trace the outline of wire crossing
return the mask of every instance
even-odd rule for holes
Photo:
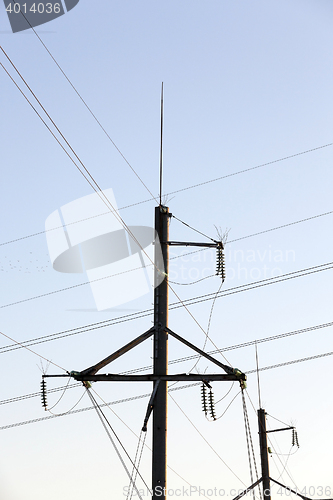
[[[101,409],[101,405],[99,405],[94,397],[91,393],[90,389],[87,388],[87,392],[93,404],[93,406],[115,450],[117,455],[123,466],[130,480],[130,482],[135,490],[138,497],[142,500],[142,498],[136,485],[126,465],[108,428],[109,427],[111,431],[114,435],[123,450],[133,466],[139,475],[139,476],[147,488],[149,489],[148,485],[144,480],[134,463],[130,457],[124,446],[115,432],[107,418],[104,413]]]

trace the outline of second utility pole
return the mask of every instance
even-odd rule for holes
[[[170,216],[168,208],[161,205],[155,208],[155,229],[158,235],[162,252],[159,252],[158,245],[155,248],[155,279],[154,302],[154,334],[153,351],[154,365],[153,373],[158,376],[167,375],[168,359],[168,272],[169,250],[167,242],[169,241],[169,222]],[[166,484],[166,458],[167,436],[167,380],[154,381],[154,390],[157,383],[158,384],[157,391],[154,399],[153,422],[153,444],[152,467],[152,499],[155,500],[165,498]],[[161,283],[160,273],[165,272],[165,277]]]
[[[262,469],[262,474],[263,494],[264,500],[271,500],[270,487],[269,465],[268,452],[267,440],[266,419],[266,414],[264,409],[260,408],[258,411],[259,438],[260,444],[261,465]]]

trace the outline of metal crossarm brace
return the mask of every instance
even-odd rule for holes
[[[155,328],[153,327],[147,331],[124,346],[109,356],[98,363],[78,373],[83,376],[88,375],[94,375],[101,369],[130,350],[135,347],[148,338],[154,334]]]
[[[255,487],[262,482],[263,478],[261,478],[258,480],[249,487],[244,490],[238,495],[231,500],[238,500],[244,496]]]
[[[218,361],[214,358],[194,345],[177,334],[168,328],[165,330],[172,336],[189,347],[193,350],[197,352],[201,355],[224,370],[227,374],[232,375],[236,375],[238,380],[246,380],[246,375],[239,370],[228,366]]]
[[[270,478],[270,480],[282,487],[290,492],[295,494],[300,497],[304,500],[314,500],[309,498],[303,495],[289,487],[286,486],[278,481],[273,479],[274,478]],[[327,500],[331,500],[333,499],[329,499]]]

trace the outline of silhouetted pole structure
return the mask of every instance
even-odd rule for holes
[[[43,380],[48,377],[71,377],[75,380],[83,382],[86,388],[90,391],[90,383],[99,381],[136,382],[153,382],[153,390],[148,405],[142,429],[143,432],[147,432],[147,424],[152,413],[152,500],[166,499],[167,484],[166,477],[167,433],[167,397],[168,381],[178,381],[206,383],[213,381],[237,381],[241,384],[246,381],[246,375],[237,368],[233,368],[222,363],[173,331],[168,326],[168,294],[169,246],[191,246],[213,248],[217,248],[217,274],[224,280],[224,259],[222,242],[213,240],[209,243],[169,241],[169,223],[171,215],[168,208],[160,204],[155,210],[155,229],[158,236],[155,240],[154,273],[154,324],[151,328],[100,361],[81,371],[73,371],[60,375],[43,375]],[[225,373],[214,373],[196,374],[190,373],[168,374],[168,334],[221,369]],[[98,372],[152,336],[153,336],[153,373],[145,374],[135,374],[99,373]],[[46,408],[46,387],[44,383],[42,387],[44,406]],[[138,243],[143,251],[143,246]]]
[[[154,289],[154,354],[153,373],[158,376],[167,375],[168,359],[168,335],[167,331],[168,325],[168,274],[169,248],[167,244],[169,240],[169,209],[161,205],[155,208],[155,229],[158,235],[161,247],[163,262],[160,262],[161,256],[157,245],[155,249],[155,284],[161,280],[160,272],[165,272],[165,279]],[[166,459],[167,437],[167,380],[162,380],[154,382],[154,386],[159,383],[154,400],[153,419],[153,444],[152,467],[152,496],[153,500],[165,498],[166,478]]]
[[[268,450],[267,442],[266,419],[266,415],[265,410],[260,408],[258,412],[259,438],[260,444],[261,466],[262,470],[263,494],[264,500],[271,500],[270,487],[269,465]]]

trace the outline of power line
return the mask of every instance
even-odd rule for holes
[[[140,182],[152,197],[152,199],[156,199],[149,189],[138,174],[115,143],[110,136],[106,130],[83,98],[69,78],[59,64],[46,45],[40,37],[24,14],[22,10],[19,11],[23,16],[36,36],[56,65],[72,88],[86,108],[99,126],[112,144]],[[15,0],[12,0],[14,4],[15,6]]]
[[[112,204],[105,195],[96,181],[80,159],[64,136],[34,93],[3,48],[1,46],[1,49],[4,54],[21,79],[29,90],[60,135],[70,149],[81,165],[86,173],[93,183],[93,185],[78,165],[73,160],[66,150],[65,151],[79,171],[108,208],[112,208],[114,215],[123,227],[139,246],[144,253],[145,253],[149,260],[151,260],[139,243],[129,228],[115,210]],[[178,299],[181,304],[199,327],[214,346],[216,347],[212,339],[208,337],[208,335],[188,308],[186,302],[181,300],[177,293],[176,293],[168,282],[168,285]],[[59,141],[43,119],[16,83],[9,74],[2,64],[1,64],[3,68],[21,92],[45,125],[46,125],[48,129],[56,139],[60,145]],[[265,165],[261,165],[247,170],[251,170]],[[268,164],[275,163],[276,162],[271,162]],[[244,173],[244,171],[238,173]]]
[[[73,159],[58,139],[26,96],[8,72],[4,66],[0,63],[3,68],[15,85],[20,91],[35,112],[68,156],[81,174],[89,184],[109,210],[111,208],[114,216],[150,261],[156,268],[155,264],[127,225],[117,212],[97,182],[84,164],[74,150],[41,103],[21,74],[2,47],[0,45],[0,48],[9,61],[10,63],[44,112],[61,137],[82,166],[84,173]],[[193,316],[189,311],[189,315]],[[178,298],[177,294],[174,292]]]
[[[187,227],[201,235],[210,240],[216,243],[218,243],[214,239],[202,232],[196,229],[183,221],[172,214],[172,217]]]
[[[146,202],[157,199],[151,192],[115,143],[101,123],[83,98],[48,48],[21,10],[21,13],[40,42],[60,71],[72,88],[86,108],[120,155],[131,169],[135,175],[152,197],[151,199],[140,203]],[[296,153],[252,167],[233,173],[190,186],[166,194],[165,197],[174,194],[210,183],[218,181],[223,179],[229,177],[267,166],[299,156],[303,155],[329,147],[333,145],[333,143],[330,143],[323,145]],[[15,4],[14,0],[11,1]]]
[[[138,473],[144,484],[149,489],[147,484],[139,472],[119,437],[118,436],[104,413],[94,397],[90,391],[90,389],[86,389],[91,400],[99,418],[118,456],[130,480],[130,484],[132,484],[132,478],[130,473],[117,447],[115,442],[110,433],[107,427],[109,427],[111,431],[115,437],[128,458]],[[142,498],[139,492],[135,483],[133,483],[133,487],[134,487],[139,497],[142,500]]]
[[[43,359],[49,363],[68,373],[68,371],[64,368],[55,363],[47,358],[37,353],[31,349],[27,346],[19,342],[7,335],[2,332],[0,332],[0,336],[1,335],[12,341],[15,344],[27,350],[35,355],[39,356],[38,357]]]
[[[329,352],[312,356],[307,357],[299,359],[268,366],[266,367],[259,368],[259,371],[263,371],[286,366],[299,363],[308,361],[325,357],[333,355],[333,351]],[[255,369],[253,370],[245,371],[245,373],[249,374],[254,373],[258,370]]]
[[[0,347],[0,354],[21,348],[27,345],[34,345],[70,336],[76,335],[90,331],[137,319],[151,315],[154,309],[149,309],[134,313],[112,319],[86,325],[52,334],[47,335],[24,341],[16,345],[11,344],[6,346]],[[228,289],[218,295],[217,299],[234,293],[238,293],[256,288],[303,276],[327,270],[332,269],[332,266],[324,268],[322,266],[327,266],[331,263],[320,266],[316,266],[279,276],[281,279],[276,281],[276,278],[268,278],[268,279],[250,283],[246,285],[242,285]],[[185,301],[191,304],[211,300],[216,296],[216,291],[215,293],[194,297]],[[322,328],[333,325],[330,323],[314,327],[310,327],[311,329]],[[178,302],[170,304],[170,309],[175,309],[180,307]],[[252,343],[245,343],[242,345],[252,345]],[[253,341],[259,343],[264,340],[259,340]],[[219,351],[211,351],[211,353],[218,353]],[[304,331],[310,331],[310,329],[304,329]],[[195,359],[193,357],[185,359]],[[291,334],[282,334],[287,336]],[[310,273],[305,272],[311,270]],[[303,330],[299,332],[303,333]],[[261,282],[266,281],[266,283]]]
[[[96,395],[100,398],[103,403],[104,404],[99,406],[101,407],[105,405],[111,410],[111,411],[127,428],[136,438],[138,438],[137,434],[124,422],[111,407],[108,403],[105,403],[104,399],[94,391]],[[174,473],[187,484],[190,486],[193,486],[189,482],[174,469],[169,465],[166,467]],[[152,449],[146,444],[145,443],[145,447],[152,453]],[[198,385],[197,383],[193,384],[187,384],[187,387]],[[177,390],[177,389],[176,387],[175,389],[171,389],[173,390]],[[179,387],[178,389],[180,389],[183,387]],[[150,394],[147,396],[151,396]],[[208,497],[203,496],[206,498]]]
[[[322,214],[320,214],[303,219],[296,221],[272,228],[258,232],[232,240],[225,243],[228,244],[256,236],[287,227],[301,223],[318,218],[324,216],[329,215],[333,213],[333,211],[329,211]]]
[[[86,173],[93,183],[92,184],[80,167],[73,161],[70,155],[68,155],[76,167],[96,193],[108,209],[112,208],[114,217],[122,226],[154,266],[159,273],[160,271],[135,236],[131,230],[117,212],[112,204],[100,187],[97,182],[83,163],[69,143],[45,109],[14,64],[1,46],[1,49],[21,79],[34,97],[66,144],[70,149],[81,165]],[[184,302],[181,299],[177,293],[167,281],[167,285],[177,298],[181,305],[187,312],[196,324],[209,339],[212,344],[216,347],[213,340],[209,338],[206,332]],[[3,68],[21,92],[45,125],[50,129],[46,124],[32,104],[9,74],[2,64],[1,64]],[[57,137],[52,132],[53,137]],[[56,141],[60,144],[59,140]]]
[[[33,393],[4,400],[0,401],[0,405],[3,405],[22,401],[28,399],[36,397],[40,397],[40,392],[34,393]],[[73,388],[82,387],[82,383],[77,383],[75,384],[58,387],[53,389],[48,389],[47,392],[48,394],[65,390],[65,389],[68,390]]]
[[[312,216],[296,221],[264,230],[259,232],[254,233],[231,240],[224,244],[228,244],[245,239],[284,228],[301,223],[321,217],[333,214],[333,211],[329,211],[324,213]],[[26,239],[33,237],[38,236],[63,227],[58,227],[41,231],[10,240],[6,242],[0,243],[0,246],[4,246],[13,243]],[[67,226],[83,222],[90,219],[103,216],[110,213],[110,211],[104,213],[90,217],[74,222],[67,224]],[[118,211],[133,207],[134,206],[148,202],[154,199],[150,199],[148,200],[141,201],[122,207],[118,208]],[[181,254],[181,256],[189,255],[200,252],[206,250],[205,248],[189,252],[190,253]],[[204,233],[200,233],[207,237]],[[173,257],[173,259],[180,257]],[[176,217],[173,215],[174,219]]]
[[[63,226],[59,226],[54,228],[41,231],[10,240],[6,242],[0,243],[0,246],[2,246],[17,242],[26,239],[37,236],[59,229],[63,228]],[[103,216],[107,214],[110,214],[110,211],[82,219],[81,220],[65,224],[68,226],[86,221],[87,220]],[[152,197],[151,199],[137,202],[118,208],[118,211],[133,207],[147,202],[155,200]]]
[[[255,166],[222,176],[206,181],[190,186],[168,193],[168,195],[171,195],[188,190],[205,185],[211,183],[227,178],[238,175],[257,169],[274,164],[280,162],[299,156],[303,155],[329,147],[333,146],[333,142],[324,145],[313,148],[297,153],[287,156]]]
[[[133,320],[142,318],[143,317],[150,316],[152,311],[150,308],[149,310],[143,311],[139,313],[133,313],[116,318],[112,320],[106,320],[81,327],[75,328],[52,334],[21,342],[23,348],[25,344],[29,345],[33,345],[50,341],[55,340],[66,337],[79,334],[98,329]],[[7,352],[21,348],[15,344],[11,344],[11,345],[0,347],[0,352]]]
[[[233,288],[222,291],[219,293],[218,298],[237,293],[239,293],[257,288],[259,288],[273,284],[283,282],[290,279],[294,279],[312,274],[323,271],[328,270],[333,268],[333,262],[328,263],[320,266],[315,266],[298,271],[288,273],[275,277],[269,278],[255,282],[250,283],[245,285],[241,285]],[[209,300],[212,300],[215,294],[211,293],[209,294],[203,295],[196,298],[188,299],[184,302],[188,305],[192,305]],[[175,309],[181,307],[181,306],[176,303],[174,306],[169,308]]]
[[[320,214],[283,225],[272,228],[245,236],[226,242],[228,244],[245,239],[262,234],[283,228],[300,223],[324,216],[328,215],[333,213],[333,210],[322,214]],[[82,286],[90,284],[90,282],[84,282],[79,284],[49,292],[30,298],[26,299],[2,306],[0,308],[18,304],[22,302],[28,301],[69,290]],[[0,246],[8,244],[25,239],[30,237],[35,236],[46,233],[48,231],[42,231],[37,233],[19,238],[6,242],[0,244]],[[208,249],[204,248],[190,252],[173,257],[169,260],[173,260],[197,253]],[[137,270],[138,268],[133,269],[111,275],[107,277],[108,278],[116,276]],[[206,278],[202,278],[201,280],[198,280],[191,283],[177,283],[170,281],[172,283],[180,285],[187,285],[194,284]],[[104,215],[111,212],[106,212],[100,215]],[[84,219],[81,222],[90,218]],[[105,279],[105,278],[101,278],[98,280]],[[127,207],[133,206],[132,204]],[[75,224],[75,222],[70,224]]]
[[[193,427],[196,431],[211,449],[225,466],[244,486],[246,486],[245,484],[237,475],[226,463],[219,454],[213,447],[209,442],[203,435],[191,420],[188,415],[184,412],[180,406],[171,395],[169,395],[172,400],[176,405],[185,417]]]

